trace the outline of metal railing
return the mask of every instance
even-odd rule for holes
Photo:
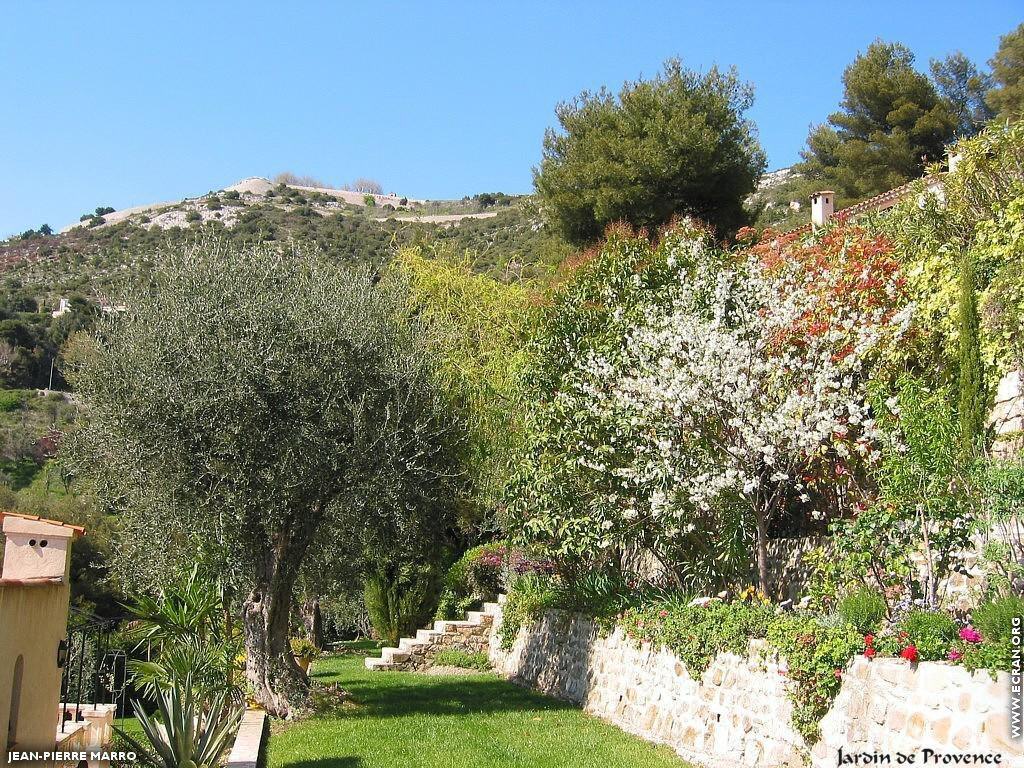
[[[99,704],[114,704],[114,718],[125,717],[126,691],[128,686],[127,653],[121,646],[116,630],[118,624],[113,620],[105,619],[72,607],[69,614],[67,638],[62,642],[60,653],[62,665],[61,693],[60,697],[61,719],[60,729],[63,734],[70,723],[83,722],[85,711],[98,709]]]

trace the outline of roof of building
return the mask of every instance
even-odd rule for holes
[[[14,578],[9,577],[5,578],[0,578],[0,587],[5,586],[28,587],[63,583],[63,578],[59,577],[42,577]]]
[[[34,515],[14,512],[0,509],[0,519],[7,517],[13,517],[49,524],[66,528],[73,530],[76,537],[85,535],[85,527],[74,525],[60,521],[44,518]]]
[[[875,210],[884,210],[894,206],[914,191],[921,179],[916,179],[842,209],[833,213],[831,218],[836,218],[844,220]],[[797,236],[812,231],[812,225],[809,223],[779,234],[786,236]],[[922,179],[929,185],[941,183],[941,179],[936,176],[927,176]]]

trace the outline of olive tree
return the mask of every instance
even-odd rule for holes
[[[74,465],[109,509],[121,515],[124,538],[138,536],[160,557],[213,559],[245,594],[241,604],[248,679],[257,698],[276,716],[290,716],[303,699],[309,685],[290,654],[288,638],[295,586],[304,562],[317,556],[313,543],[359,548],[352,542],[382,527],[393,534],[374,537],[373,547],[431,538],[431,530],[442,529],[461,480],[461,420],[438,394],[417,326],[402,318],[402,297],[376,284],[371,274],[334,267],[314,254],[252,246],[238,249],[220,241],[204,241],[158,254],[150,281],[128,290],[123,313],[105,315],[92,339],[78,341],[69,357],[69,375],[84,402],[85,419],[66,443]],[[136,540],[136,557],[146,556]]]

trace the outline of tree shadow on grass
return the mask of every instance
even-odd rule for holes
[[[290,762],[287,761],[279,764],[288,768],[361,768],[363,762],[361,758],[357,756],[347,756],[343,757],[323,758],[312,760],[301,760]]]
[[[382,645],[380,642],[372,640],[359,640],[357,641],[346,641],[335,643],[332,647],[329,653],[331,657],[339,657],[362,656],[370,655],[380,649]]]
[[[449,678],[429,678],[424,676],[412,682],[392,679],[384,680],[378,678],[342,680],[342,685],[358,706],[346,713],[345,717],[362,717],[381,718],[417,715],[459,715],[523,711],[553,711],[577,708],[573,704],[544,696],[489,675]],[[402,674],[383,672],[375,674],[382,676]]]

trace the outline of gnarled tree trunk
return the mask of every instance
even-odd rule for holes
[[[243,623],[246,654],[246,675],[257,699],[272,716],[287,718],[293,716],[304,703],[308,694],[308,679],[293,657],[289,640],[289,633],[293,594],[300,567],[316,527],[317,512],[313,511],[298,527],[287,526],[272,536],[272,547],[262,553],[257,566],[252,590],[243,604]]]

